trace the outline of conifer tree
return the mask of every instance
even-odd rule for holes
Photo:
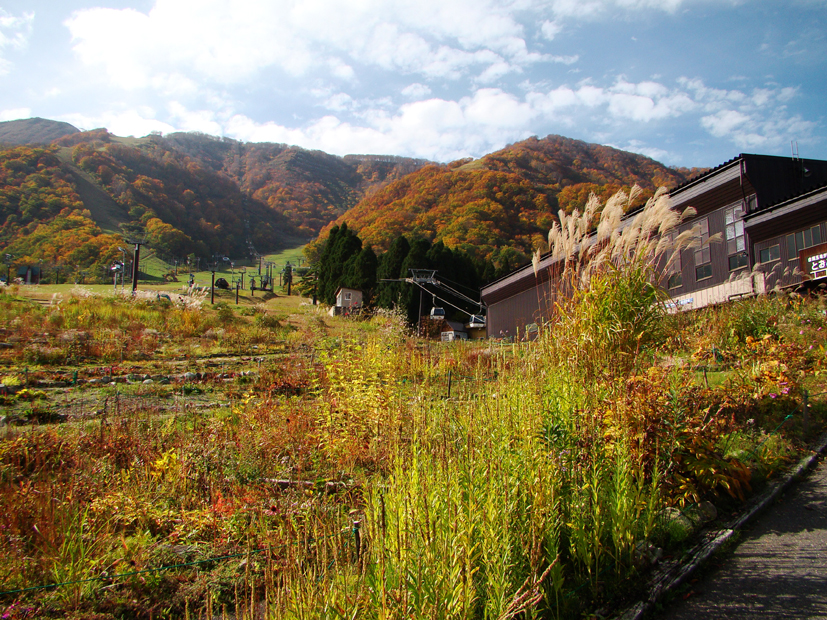
[[[380,307],[390,309],[399,304],[401,292],[408,284],[397,282],[382,282],[383,279],[394,279],[405,278],[408,274],[402,272],[402,266],[411,248],[407,238],[399,235],[391,244],[387,252],[381,255],[377,272],[377,295],[376,304]]]

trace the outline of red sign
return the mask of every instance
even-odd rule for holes
[[[812,279],[817,279],[827,277],[827,242],[822,244],[808,248],[799,252],[800,267],[801,271]]]

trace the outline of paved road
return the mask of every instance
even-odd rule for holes
[[[658,620],[684,620],[706,618],[718,620],[827,618],[827,462],[823,459],[813,470],[743,532],[740,545],[724,559],[712,559],[717,566],[709,570],[695,582],[691,582],[664,611],[654,616]]]

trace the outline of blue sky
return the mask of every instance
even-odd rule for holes
[[[742,152],[789,155],[794,140],[802,157],[827,159],[827,0],[337,0],[0,0],[0,121],[35,116],[66,121],[82,129],[105,127],[117,135],[143,136],[150,132],[197,131],[241,140],[283,142],[337,154],[376,153],[420,157],[444,162],[468,156],[477,157],[533,135],[557,134],[641,153],[673,166],[715,166]]]

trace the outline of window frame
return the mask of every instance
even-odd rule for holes
[[[704,217],[695,223],[699,228],[699,239],[700,243],[693,253],[695,268],[695,278],[697,282],[712,277],[711,254],[711,248],[709,242],[709,226],[708,217]],[[707,274],[701,277],[701,273]]]
[[[743,200],[729,206],[724,209],[725,236],[727,251],[729,271],[734,271],[748,267],[749,264],[744,223],[743,219],[746,213],[746,206]]]
[[[801,251],[822,243],[825,241],[822,237],[821,232],[821,223],[816,225],[785,235],[785,242],[787,246],[787,261],[798,260],[798,255]],[[806,242],[809,235],[809,243]],[[799,246],[799,238],[801,242]]]
[[[674,230],[666,233],[665,237],[668,239],[671,250],[667,259],[666,275],[667,277],[667,288],[671,290],[682,287],[682,260],[680,248],[675,248],[674,245],[678,236],[678,232]]]
[[[778,243],[759,250],[759,264],[768,264],[782,260],[780,250],[782,244]],[[767,256],[767,260],[763,260],[761,257],[765,252],[770,253],[774,247],[777,249],[776,256],[773,258],[769,253]]]

